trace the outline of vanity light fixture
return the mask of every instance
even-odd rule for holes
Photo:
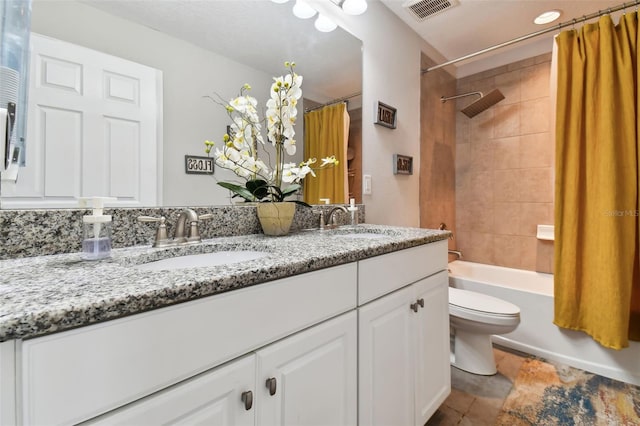
[[[318,14],[318,17],[315,22],[314,25],[317,30],[323,32],[330,32],[336,29],[337,28],[337,24],[330,19],[325,16],[321,14]]]
[[[542,13],[535,18],[534,21],[535,24],[542,25],[550,23],[556,20],[560,17],[562,12],[559,10],[550,10]]]
[[[293,14],[297,17],[301,19],[307,19],[312,17],[316,14],[316,10],[314,9],[307,3],[303,0],[297,0],[293,8]]]
[[[366,11],[368,6],[366,0],[344,0],[341,6],[343,10],[346,14],[353,15],[361,15]]]

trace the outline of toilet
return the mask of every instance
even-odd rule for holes
[[[450,324],[454,336],[452,356],[452,365],[462,370],[479,375],[493,375],[497,372],[490,335],[510,333],[520,324],[520,311],[519,307],[511,303],[485,294],[449,287],[449,302]]]

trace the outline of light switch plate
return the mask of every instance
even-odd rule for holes
[[[372,179],[371,175],[363,175],[363,194],[366,195],[371,195],[372,193]]]

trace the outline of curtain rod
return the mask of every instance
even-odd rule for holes
[[[358,97],[362,95],[362,93],[361,92],[357,92],[350,95],[335,99],[332,100],[328,102],[311,108],[305,109],[305,113],[308,112],[312,111],[331,105],[346,101],[352,98]]]
[[[629,8],[640,4],[640,0],[635,0],[628,3],[623,3],[617,6],[608,8],[605,10],[600,11],[564,22],[557,25],[519,37],[507,41],[478,51],[446,62],[441,64],[437,65],[421,70],[421,74],[422,74],[462,61],[466,60],[485,53],[523,41],[544,34],[555,31],[558,31],[566,27],[575,25],[576,24],[608,14]]]

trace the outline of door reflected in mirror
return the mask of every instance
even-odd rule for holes
[[[79,177],[69,196],[50,186],[58,180],[39,176],[28,196],[6,198],[12,191],[4,185],[2,189],[2,208],[73,207],[74,197],[99,195],[120,196],[115,206],[134,206],[138,207],[223,205],[230,203],[230,194],[215,182],[234,180],[233,173],[216,166],[214,176],[185,174],[184,155],[204,155],[204,140],[220,141],[230,121],[225,111],[205,97],[218,94],[226,100],[237,96],[239,87],[248,82],[260,106],[266,103],[273,77],[281,75],[284,60],[296,60],[298,73],[303,76],[303,106],[299,107],[296,134],[299,148],[303,147],[304,133],[302,116],[308,102],[323,104],[361,92],[362,66],[361,41],[340,28],[330,33],[316,32],[312,21],[299,20],[292,15],[289,5],[241,0],[180,2],[171,0],[160,2],[102,1],[34,0],[32,8],[32,32],[149,67],[158,71],[157,93],[159,101],[155,112],[162,118],[156,126],[157,154],[131,141],[109,145],[113,156],[156,156],[157,171],[129,166],[127,179],[147,179],[153,173],[157,183],[155,203],[125,192],[130,189],[113,179],[105,179],[100,186],[91,187]],[[349,98],[349,113],[351,120],[348,183],[350,188],[358,188],[360,149],[361,97]],[[29,140],[32,135],[27,131],[27,167],[40,167],[46,157],[82,155],[82,148],[73,144],[64,151],[31,150],[38,156],[29,161]],[[45,172],[56,177],[75,173],[54,160]],[[30,105],[28,123],[35,123],[48,103],[40,100],[39,109]],[[90,144],[102,138],[84,135],[80,125],[78,139]],[[73,61],[61,61],[59,66],[73,66]],[[300,150],[298,162],[305,156]],[[31,71],[36,70],[32,57]],[[359,195],[349,193],[360,202]],[[115,75],[122,75],[116,70],[110,70]],[[41,83],[32,76],[35,85]]]

